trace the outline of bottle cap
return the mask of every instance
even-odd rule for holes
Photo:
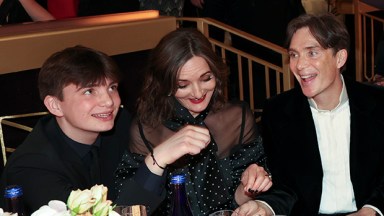
[[[7,186],[5,189],[4,197],[7,198],[12,198],[19,197],[23,195],[23,192],[21,186],[15,185],[10,185],[12,186]]]
[[[183,174],[179,174],[172,176],[171,183],[174,184],[181,184],[185,183],[185,175]]]

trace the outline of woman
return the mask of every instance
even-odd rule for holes
[[[183,15],[184,4],[184,0],[175,0],[171,1],[157,0],[139,0],[140,4],[140,10],[158,10],[160,14],[160,15],[169,16],[182,17]]]
[[[170,200],[169,185],[164,186],[164,182],[169,182],[171,174],[184,173],[187,178],[186,188],[194,215],[205,215],[221,209],[232,209],[252,199],[254,195],[267,190],[271,187],[272,183],[267,172],[257,164],[264,166],[266,160],[260,136],[255,124],[254,116],[248,106],[242,102],[231,103],[227,102],[224,95],[227,73],[227,67],[223,62],[213,51],[210,43],[205,36],[195,29],[180,29],[167,34],[152,51],[141,94],[138,99],[137,116],[131,128],[131,140],[129,144],[129,152],[123,156],[123,160],[117,171],[117,181],[121,185],[119,203],[127,204],[123,200],[132,196],[132,190],[127,189],[133,185],[147,189],[133,195],[144,198],[137,198],[138,203],[145,203],[155,215],[169,215]],[[149,191],[157,194],[158,202],[152,202],[155,196],[142,195]],[[158,180],[153,180],[154,175]],[[247,172],[243,173],[248,166]]]

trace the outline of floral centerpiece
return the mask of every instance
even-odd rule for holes
[[[64,202],[56,200],[50,201],[47,205],[43,206],[38,210],[33,213],[32,216],[120,216],[117,212],[113,211],[112,201],[107,200],[107,194],[108,188],[102,185],[94,185],[91,189],[81,190],[76,190],[71,192],[66,205]]]

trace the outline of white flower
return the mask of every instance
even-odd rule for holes
[[[9,212],[4,212],[2,208],[0,208],[0,216],[17,216],[17,214],[7,213]]]
[[[77,190],[71,192],[67,202],[67,205],[71,212],[72,213],[78,214],[82,214],[90,210],[91,207],[95,204],[95,200],[92,196],[92,194],[90,190],[86,190],[80,191],[82,190]]]
[[[53,200],[48,203],[48,204],[41,207],[30,216],[70,216],[70,214],[66,207],[66,205],[64,202],[56,200]]]
[[[108,190],[107,187],[106,187],[102,185],[96,185],[91,188],[92,197],[95,199],[95,203],[103,202],[107,200],[107,194]]]
[[[112,211],[112,207],[111,206],[112,202],[108,200],[107,201],[101,202],[96,205],[93,210],[93,215],[98,216],[108,216],[110,211]]]
[[[79,215],[90,216],[120,216],[117,212],[113,211],[112,202],[113,201],[107,200],[107,196],[108,188],[102,185],[95,185],[89,190],[76,190],[71,192],[69,196],[66,205],[63,201],[54,200],[50,201],[47,205],[40,207],[40,209],[34,212],[31,216],[75,216]],[[1,214],[0,212],[0,216],[4,216]]]

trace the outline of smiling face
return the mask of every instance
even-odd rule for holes
[[[333,108],[334,103],[338,102],[342,87],[342,83],[340,75],[340,68],[345,64],[347,53],[345,49],[341,50],[334,54],[332,48],[324,49],[313,36],[307,27],[296,30],[293,36],[289,48],[290,64],[290,68],[301,87],[303,94],[309,98],[313,98],[319,107],[320,108]]]
[[[188,109],[191,114],[195,117],[201,112],[205,110],[209,104],[215,89],[216,85],[216,79],[211,71],[209,66],[204,58],[196,56],[194,56],[180,69],[178,79],[178,88],[175,94],[175,98],[181,103],[181,105]]]
[[[92,144],[100,133],[112,129],[114,125],[114,120],[118,111],[121,101],[117,90],[118,84],[107,78],[105,84],[86,87],[79,87],[73,84],[67,85],[63,90],[63,101],[48,95],[44,101],[50,112],[54,114],[62,130],[67,136],[76,141],[86,144]]]

